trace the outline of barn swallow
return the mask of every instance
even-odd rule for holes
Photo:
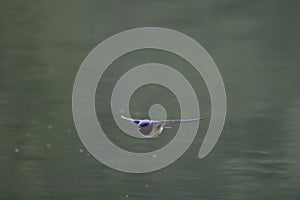
[[[170,128],[165,126],[167,125],[174,124],[187,123],[202,120],[202,118],[187,119],[183,120],[178,119],[174,120],[154,120],[144,119],[144,120],[128,118],[124,116],[121,116],[121,118],[132,122],[138,125],[138,130],[144,138],[152,138],[156,137],[161,134],[164,128]]]

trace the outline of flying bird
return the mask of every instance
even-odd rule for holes
[[[143,119],[145,120],[135,119],[129,118],[122,115],[121,118],[132,122],[138,125],[138,130],[144,138],[152,138],[156,137],[161,134],[164,128],[170,128],[165,125],[184,123],[186,123],[202,120],[202,118],[198,118],[181,120],[178,119],[174,120],[153,120]]]

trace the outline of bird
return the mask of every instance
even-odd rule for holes
[[[138,130],[141,135],[145,138],[154,138],[160,135],[164,129],[165,128],[169,128],[171,127],[166,127],[166,125],[175,124],[186,123],[198,121],[202,120],[203,118],[186,119],[182,120],[183,119],[167,120],[155,120],[143,119],[145,120],[135,119],[129,118],[122,115],[121,114],[121,118],[132,122],[138,125]]]

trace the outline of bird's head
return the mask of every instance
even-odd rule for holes
[[[140,127],[143,127],[151,125],[151,121],[149,120],[144,120],[140,121],[141,122],[137,125]]]

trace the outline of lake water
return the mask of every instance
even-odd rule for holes
[[[299,198],[300,178],[300,93],[299,87],[300,61],[299,56],[300,36],[300,4],[296,1],[241,1],[225,0],[216,2],[208,1],[165,1],[161,2],[135,1],[39,1],[2,1],[0,23],[1,27],[0,40],[0,199],[186,199],[295,199]],[[216,63],[223,78],[227,95],[227,115],[224,128],[219,141],[211,153],[205,159],[198,159],[198,152],[210,120],[201,122],[197,137],[182,157],[166,168],[155,172],[144,174],[130,174],[117,171],[106,166],[95,159],[86,149],[80,140],[74,125],[72,114],[72,91],[76,73],[87,54],[102,41],[115,34],[133,28],[147,26],[164,27],[179,31],[198,41],[209,53]],[[210,119],[210,98],[204,82],[185,61],[170,53],[154,50],[145,50],[133,52],[120,58],[114,62],[99,83],[96,95],[96,108],[99,119],[109,133],[108,137],[120,147],[137,152],[146,152],[160,148],[169,142],[176,133],[172,129],[154,140],[139,140],[124,136],[117,127],[111,116],[109,101],[113,86],[124,71],[143,63],[154,62],[166,64],[183,73],[195,88],[201,109],[201,116]],[[173,94],[165,88],[155,85],[142,87],[133,95],[130,107],[134,117],[147,117],[149,108],[158,99],[165,107],[169,118],[180,116],[178,104]]]

